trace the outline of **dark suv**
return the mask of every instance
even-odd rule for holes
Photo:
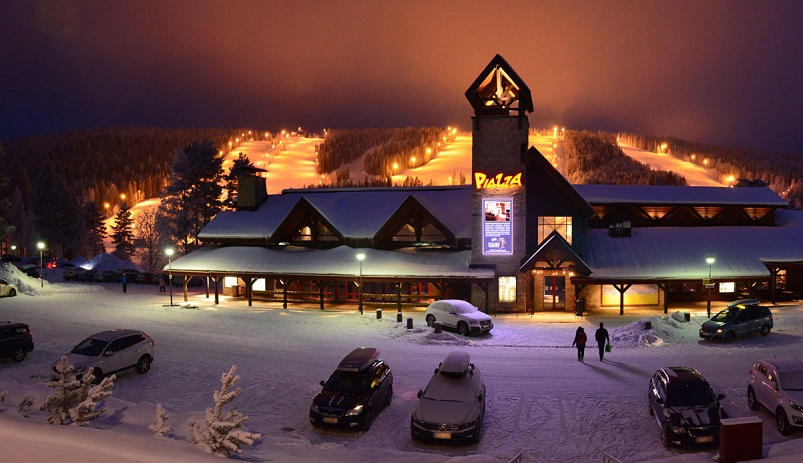
[[[354,350],[343,359],[327,381],[319,382],[324,387],[314,398],[309,412],[310,422],[316,426],[328,425],[348,428],[358,428],[366,431],[370,428],[374,415],[383,407],[391,403],[393,392],[393,375],[388,365],[380,359],[378,349],[362,347]]]
[[[0,321],[0,357],[10,357],[16,362],[20,362],[24,360],[27,353],[34,349],[34,345],[32,335],[28,325],[21,323],[13,323],[9,321]]]
[[[700,338],[712,339],[719,338],[729,343],[738,336],[759,333],[763,336],[768,335],[773,327],[773,316],[769,308],[761,305],[759,299],[742,299],[731,303],[724,309],[702,325],[699,332]]]
[[[666,367],[658,370],[649,381],[648,398],[650,415],[655,417],[661,429],[661,441],[666,446],[716,445],[719,440],[719,421],[728,416],[719,401],[725,398],[724,394],[715,395],[709,384],[696,369],[687,367]]]

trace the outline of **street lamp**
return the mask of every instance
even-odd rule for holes
[[[40,251],[40,273],[41,287],[43,288],[44,275],[43,266],[43,251],[46,245],[42,242],[38,242],[37,247]]]
[[[707,316],[710,317],[711,311],[711,288],[713,287],[712,278],[712,265],[715,261],[715,258],[712,256],[706,256],[706,262],[709,267],[709,275],[706,286],[707,292]]]
[[[170,248],[165,250],[165,253],[168,257],[169,261],[168,270],[168,274],[169,278],[168,279],[170,299],[170,307],[174,306],[173,302],[172,289],[172,256],[174,253],[174,249]]]
[[[362,316],[363,313],[363,277],[362,262],[366,257],[364,253],[359,253],[355,256],[359,262],[359,311]]]

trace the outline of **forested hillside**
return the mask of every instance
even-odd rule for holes
[[[577,184],[650,185],[687,185],[683,176],[668,171],[653,170],[627,156],[618,146],[615,135],[603,132],[575,131],[567,131],[564,136],[565,140],[566,169],[569,182]]]
[[[783,153],[754,151],[723,146],[712,146],[669,137],[662,137],[625,133],[616,134],[623,142],[648,151],[665,152],[675,157],[703,166],[707,169],[716,171],[724,183],[741,184],[761,184],[765,181],[771,189],[789,201],[793,208],[800,208],[803,204],[803,153]]]

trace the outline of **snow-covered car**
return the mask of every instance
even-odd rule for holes
[[[343,359],[328,380],[320,382],[322,389],[314,398],[310,408],[309,417],[311,423],[316,426],[332,426],[348,428],[356,428],[366,431],[370,428],[375,414],[391,403],[393,392],[393,374],[386,362],[380,359],[378,349],[362,347],[355,349]]]
[[[707,381],[696,369],[687,367],[668,367],[657,370],[650,380],[648,391],[649,413],[654,416],[661,429],[661,440],[664,446],[714,445],[719,442],[719,420],[729,417],[719,402],[726,397],[722,394],[716,395]]]
[[[761,305],[759,299],[742,299],[733,302],[702,325],[699,332],[700,338],[712,339],[719,338],[728,343],[738,336],[760,333],[763,337],[768,335],[773,327],[773,316],[769,308]]]
[[[18,291],[16,286],[8,280],[0,278],[0,296],[5,297],[12,297],[16,296]]]
[[[434,327],[435,322],[440,322],[442,326],[453,328],[457,330],[462,336],[471,333],[480,333],[490,331],[493,327],[493,323],[492,319],[489,315],[482,312],[475,306],[463,300],[447,299],[433,302],[427,307],[425,318],[428,326]]]
[[[22,323],[13,323],[9,321],[0,321],[0,357],[10,357],[16,362],[20,362],[24,360],[27,353],[34,349],[33,339],[29,325]]]
[[[435,372],[425,389],[418,392],[419,401],[411,417],[411,438],[418,440],[463,442],[478,443],[485,410],[486,396],[486,388],[479,370],[471,363],[469,354],[463,351],[453,351],[448,353]]]
[[[749,383],[747,393],[747,398],[750,409],[757,410],[763,405],[767,410],[775,416],[779,433],[783,435],[790,435],[794,428],[803,428],[803,360],[796,358],[773,359],[761,360],[753,365],[749,373]]]
[[[151,337],[139,330],[123,329],[114,329],[95,334],[82,341],[66,354],[68,363],[74,366],[74,374],[80,380],[89,368],[94,368],[95,381],[99,383],[103,377],[109,375],[133,368],[140,374],[144,374],[148,372],[154,359],[155,349],[155,344]],[[51,364],[51,379],[58,380],[59,374],[56,368],[61,361],[56,361]]]

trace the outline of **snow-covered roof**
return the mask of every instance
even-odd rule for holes
[[[769,277],[769,272],[763,262],[803,262],[803,211],[781,209],[776,212],[776,226],[690,227],[658,227],[632,228],[632,237],[610,237],[606,229],[590,230],[586,233],[583,244],[583,259],[592,271],[592,279],[699,279],[708,278],[707,256],[713,256],[712,279],[758,277]]]
[[[579,184],[573,186],[587,202],[593,205],[606,204],[651,204],[734,205],[752,206],[787,207],[789,203],[769,188],[761,187],[741,187],[681,186],[627,185],[593,185]]]
[[[313,189],[300,189],[284,190],[281,195],[270,195],[265,202],[254,211],[222,211],[198,234],[201,240],[233,239],[247,239],[268,240],[302,197],[317,210],[346,238],[372,238],[405,200],[410,196],[416,200],[459,238],[471,238],[471,187],[462,185],[445,187]]]
[[[366,256],[362,263],[363,275],[387,278],[480,278],[493,279],[495,270],[484,268],[470,268],[471,251],[428,251],[424,249],[392,251],[372,249],[356,249],[344,246],[323,250],[296,247],[268,248],[252,246],[229,246],[225,247],[205,247],[172,261],[172,271],[177,272],[211,272],[229,275],[242,274],[271,274],[349,277],[358,275],[360,264],[355,255],[362,252]]]

